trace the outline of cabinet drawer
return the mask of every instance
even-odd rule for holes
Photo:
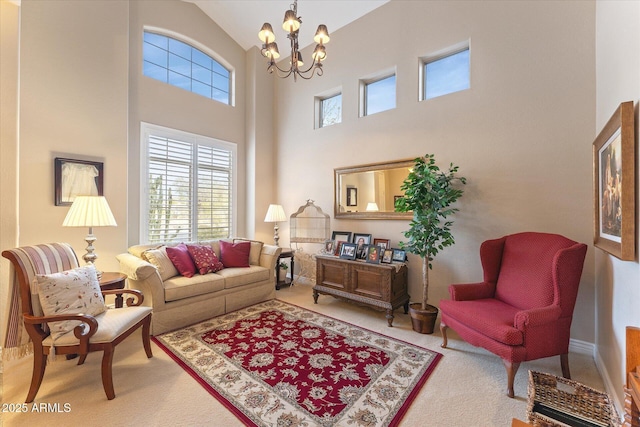
[[[349,283],[349,266],[345,264],[330,262],[331,261],[320,263],[317,267],[317,283],[337,289],[346,290]]]
[[[361,295],[385,301],[389,301],[389,270],[385,270],[368,266],[365,264],[361,265],[352,266],[352,282],[353,288],[351,291],[355,294]]]

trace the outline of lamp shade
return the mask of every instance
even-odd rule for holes
[[[379,209],[376,203],[374,202],[370,202],[367,204],[366,211],[379,211]]]
[[[264,222],[279,222],[287,220],[283,207],[280,205],[274,204],[270,204],[264,220]]]
[[[68,227],[89,227],[112,226],[118,226],[105,197],[101,196],[77,196],[67,214],[63,222],[63,226]]]
[[[264,43],[268,43],[272,42],[275,38],[271,24],[267,23],[264,23],[258,35],[259,39]]]

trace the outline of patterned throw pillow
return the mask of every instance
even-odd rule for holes
[[[34,284],[38,292],[38,296],[45,316],[67,314],[86,314],[95,316],[107,310],[96,273],[94,265],[89,265],[71,270],[45,275],[35,275]],[[82,322],[73,320],[60,321],[48,323],[53,340],[71,331]]]
[[[200,274],[204,275],[211,272],[213,273],[223,269],[224,265],[219,261],[211,246],[207,245],[187,245],[188,250]]]
[[[164,281],[172,277],[179,275],[178,271],[167,254],[166,247],[163,246],[156,249],[150,249],[146,250],[141,254],[143,259],[144,259],[153,265],[157,268],[161,278]]]
[[[193,277],[197,270],[195,265],[188,251],[187,247],[184,243],[180,243],[180,244],[174,247],[167,247],[166,250],[167,254],[171,261],[182,276],[189,277]]]
[[[221,260],[225,268],[234,267],[249,267],[249,257],[251,246],[251,242],[247,241],[233,243],[221,240],[220,242]]]

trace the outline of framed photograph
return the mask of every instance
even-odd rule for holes
[[[349,206],[357,206],[357,188],[353,187],[347,187],[346,192],[347,190],[347,198],[346,205]]]
[[[634,103],[630,101],[621,104],[600,133],[593,143],[594,215],[594,245],[623,260],[635,260],[635,204],[635,148],[634,125]]]
[[[383,250],[389,248],[390,244],[390,243],[389,239],[382,239],[374,238],[373,244],[377,246],[380,246]]]
[[[335,241],[334,248],[334,255],[336,256],[340,256],[343,243],[344,244],[349,242],[341,241]]]
[[[331,240],[332,240],[336,242],[340,241],[351,242],[352,234],[352,232],[337,231],[333,231],[332,234]]]
[[[103,196],[103,163],[65,158],[54,158],[54,182],[55,186],[54,195],[55,206],[70,206],[77,195],[88,195]]]
[[[333,255],[334,253],[335,247],[334,249],[335,243],[335,241],[333,240],[326,240],[324,243],[323,252],[324,254],[328,254]]]
[[[366,259],[367,254],[366,251],[366,246],[370,244],[372,238],[371,234],[366,234],[354,233],[352,243],[356,244],[356,259]]]
[[[368,245],[367,248],[367,253],[366,262],[369,263],[379,264],[381,260],[381,251],[382,251],[380,247],[375,245]]]
[[[393,249],[392,252],[392,262],[405,262],[406,258],[406,252],[405,250],[397,249]]]
[[[393,250],[391,249],[384,249],[381,261],[383,263],[389,263],[389,265],[392,261],[393,254]]]
[[[351,243],[344,243],[341,245],[340,258],[352,260],[355,259],[356,253],[356,245]]]

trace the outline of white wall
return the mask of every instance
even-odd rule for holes
[[[311,197],[325,212],[333,211],[333,168],[415,157],[433,152],[439,164],[446,168],[451,161],[460,166],[460,174],[468,179],[453,229],[457,244],[441,253],[434,262],[430,302],[437,304],[440,299],[449,297],[446,288],[451,283],[477,281],[483,277],[478,254],[481,241],[520,231],[556,232],[583,243],[591,244],[591,146],[595,117],[595,2],[483,1],[435,1],[423,2],[394,0],[342,29],[332,32],[322,76],[308,81],[277,80],[276,127],[278,170],[278,197],[289,214]],[[471,51],[471,89],[418,103],[418,58],[470,39]],[[397,109],[362,118],[358,118],[358,79],[389,68],[397,71]],[[572,330],[573,338],[594,343],[594,252],[591,245],[587,255]],[[370,233],[376,238],[388,238],[395,247],[408,225],[407,221],[357,221],[332,219],[331,229]],[[343,96],[342,123],[314,130],[314,96],[341,88]],[[409,293],[414,301],[420,298],[421,271],[419,258],[409,257]],[[281,224],[281,242],[288,243],[288,224]],[[315,27],[322,17],[306,17],[304,25]]]
[[[18,245],[25,245],[61,241],[70,243],[80,257],[85,253],[87,228],[63,228],[62,223],[69,207],[54,206],[54,157],[63,157],[104,162],[104,192],[119,226],[115,228],[95,228],[94,233],[98,239],[95,245],[99,257],[97,267],[107,271],[117,271],[118,265],[114,256],[126,247],[126,210],[128,121],[127,110],[129,89],[128,78],[129,37],[128,29],[129,10],[127,1],[98,0],[89,2],[65,1],[51,2],[22,2],[20,7],[19,122],[18,163],[17,168],[19,179],[18,202]]]
[[[603,1],[599,0],[596,5],[596,70],[597,78],[596,127],[592,140],[596,137],[621,103],[627,101],[634,101],[635,109],[635,134],[636,154],[638,149],[638,101],[640,97],[640,1]],[[640,326],[640,317],[638,309],[640,298],[640,269],[637,252],[635,261],[622,261],[596,248],[595,253],[596,317],[596,331],[597,361],[611,392],[615,394],[620,407],[624,404],[623,386],[626,382],[625,373],[625,326]],[[640,195],[640,190],[636,177],[636,222]],[[636,162],[636,172],[640,177],[640,165]],[[636,225],[636,243],[640,225],[639,221]]]
[[[238,147],[238,161],[237,235],[245,235],[247,202],[246,188],[247,150],[245,143],[246,79],[245,51],[195,5],[178,0],[161,1],[129,1],[131,14],[130,27],[130,76],[131,86],[129,96],[129,132],[128,233],[127,245],[139,243],[140,193],[140,121],[146,122],[235,143]],[[142,40],[144,27],[152,27],[168,31],[202,44],[228,62],[235,71],[235,106],[220,103],[142,75]]]

